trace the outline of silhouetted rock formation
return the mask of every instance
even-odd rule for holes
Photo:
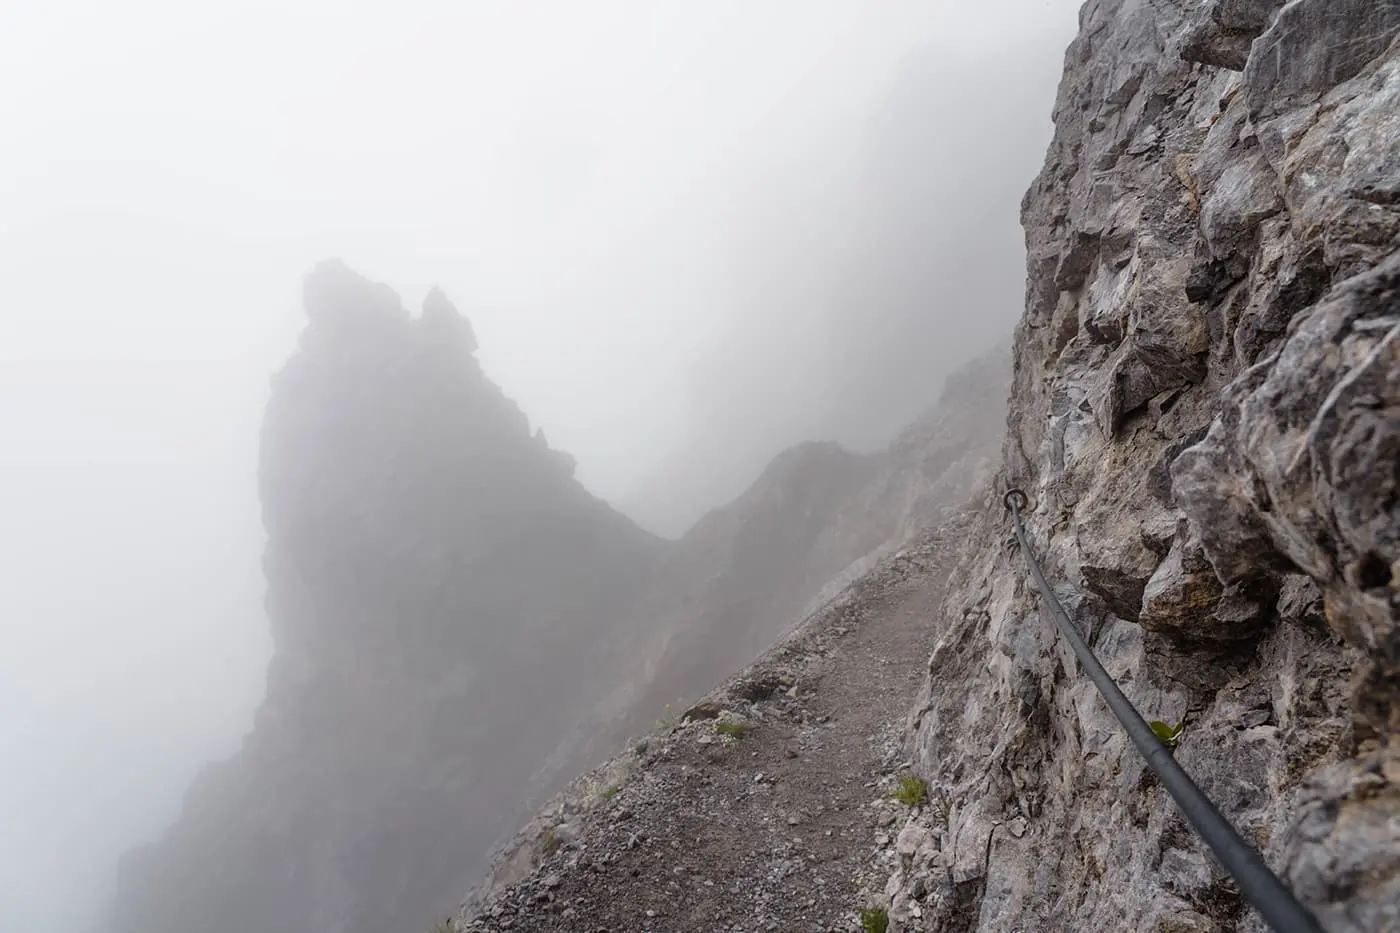
[[[238,931],[310,930],[379,933],[423,923],[473,875],[493,839],[511,826],[537,780],[534,772],[591,694],[611,686],[613,652],[630,637],[624,609],[662,551],[663,544],[587,493],[572,477],[572,462],[531,435],[526,416],[481,374],[471,326],[438,290],[429,294],[420,319],[410,318],[392,291],[327,262],[307,278],[301,350],[276,377],[263,429],[260,475],[266,545],[267,607],[276,642],[265,702],[240,756],[209,769],[190,792],[181,821],[162,844],[134,858],[124,874],[118,929],[150,933],[165,930]]]
[[[275,642],[264,704],[240,754],[205,771],[189,791],[180,820],[162,841],[127,856],[111,929],[129,933],[235,933],[315,930],[319,933],[413,933],[449,911],[484,870],[493,850],[545,796],[656,718],[667,701],[704,692],[776,640],[834,577],[907,539],[949,494],[956,499],[994,447],[1006,378],[1006,363],[980,366],[975,389],[984,417],[965,425],[941,408],[883,456],[856,456],[833,444],[807,444],[782,453],[745,496],[708,516],[677,544],[656,539],[591,495],[573,477],[573,458],[553,449],[480,369],[473,329],[438,289],[428,294],[420,317],[410,317],[393,291],[328,261],[307,277],[301,349],[275,378],[263,428],[260,471],[266,549],[267,607]]]

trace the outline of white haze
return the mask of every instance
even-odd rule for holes
[[[924,248],[952,248],[973,216],[1015,240],[1015,203],[1042,155],[1060,57],[1075,24],[1070,0],[956,4],[931,0],[436,2],[217,2],[52,0],[0,6],[0,770],[0,931],[75,933],[98,919],[120,851],[159,832],[176,814],[181,790],[203,763],[234,751],[260,696],[269,643],[261,602],[261,531],[255,485],[257,431],[269,376],[294,346],[301,274],[331,255],[400,290],[411,307],[439,283],[476,325],[485,368],[580,466],[579,476],[599,495],[657,510],[651,525],[678,524],[729,494],[783,444],[816,432],[868,447],[885,441],[897,418],[929,401],[868,380],[890,342],[858,333],[862,293],[885,275],[875,205],[869,167],[883,109],[920,63],[946,63],[947,87],[924,81],[930,124],[1016,108],[1017,126],[999,118],[950,135],[948,159],[935,168],[988,199],[949,205],[949,223]],[[835,342],[871,354],[870,368],[847,365],[834,386],[812,376]],[[971,349],[1005,324],[959,326],[953,314],[940,351]],[[666,475],[676,475],[669,513],[656,504]],[[1013,319],[1014,306],[965,312]],[[1021,269],[999,270],[1019,293]]]

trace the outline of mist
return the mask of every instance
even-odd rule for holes
[[[620,500],[633,516],[664,534],[680,534],[704,508],[739,494],[778,448],[813,438],[835,440],[861,452],[879,448],[931,403],[949,369],[1008,336],[1022,306],[1024,249],[1018,215],[1020,198],[1043,160],[1054,83],[1062,60],[1064,18],[1049,42],[1034,18],[1012,34],[984,35],[989,19],[941,26],[896,57],[870,96],[843,123],[821,123],[822,138],[784,137],[790,149],[767,166],[736,159],[741,194],[729,204],[719,276],[732,290],[716,309],[726,323],[685,372],[680,442]]]
[[[439,284],[473,323],[484,366],[557,446],[575,455],[583,483],[649,528],[671,535],[739,492],[783,446],[817,438],[873,450],[931,402],[950,366],[1005,335],[1018,312],[1023,275],[1016,204],[1043,156],[1055,83],[1077,3],[894,3],[851,3],[297,3],[186,4],[149,0],[114,5],[55,1],[0,10],[0,516],[0,749],[0,929],[71,933],[96,922],[121,851],[158,834],[177,814],[182,790],[205,763],[236,751],[263,693],[268,651],[256,478],[259,424],[271,375],[296,345],[301,276],[329,255],[402,290],[410,305]]]

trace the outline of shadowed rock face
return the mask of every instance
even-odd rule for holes
[[[1027,310],[1017,329],[1003,481],[1030,493],[1029,532],[1049,578],[1109,669],[1148,718],[1186,723],[1177,758],[1334,932],[1400,929],[1400,514],[1396,493],[1400,440],[1400,121],[1400,5],[1322,0],[1212,0],[1203,3],[1089,0],[1068,53],[1046,165],[1023,203],[1028,249]],[[904,863],[889,887],[896,922],[920,913],[924,930],[1263,930],[1156,783],[1039,609],[1019,555],[1006,548],[1007,519],[987,514],[982,541],[954,580],[923,700],[909,719],[917,766],[951,805],[945,824],[928,826],[940,843]]]
[[[629,638],[626,606],[661,555],[663,544],[587,493],[572,477],[572,461],[530,432],[526,416],[480,372],[471,328],[439,291],[429,294],[421,317],[410,318],[392,291],[329,262],[307,277],[301,349],[275,378],[263,428],[259,470],[266,545],[267,608],[275,640],[265,702],[240,755],[204,773],[189,794],[182,819],[162,844],[133,858],[124,874],[117,929],[380,931],[420,925],[480,864],[486,850],[539,785],[536,771],[583,704],[610,687],[608,647]]]
[[[259,470],[266,548],[267,609],[276,644],[263,705],[239,755],[206,769],[188,793],[180,819],[160,842],[127,856],[109,928],[124,933],[275,933],[415,933],[448,913],[483,872],[493,851],[543,798],[660,715],[664,703],[705,692],[776,640],[831,579],[872,553],[894,549],[984,475],[997,438],[1007,361],[992,357],[948,387],[948,408],[935,408],[885,455],[858,457],[833,444],[806,444],[781,454],[745,496],[708,517],[678,543],[658,540],[590,494],[573,479],[573,458],[552,448],[480,369],[473,329],[438,289],[428,293],[420,316],[409,315],[394,292],[330,261],[317,267],[305,282],[306,325],[298,351],[276,377],[263,426]],[[983,414],[975,419],[961,409],[973,399]]]

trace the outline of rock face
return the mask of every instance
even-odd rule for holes
[[[658,540],[586,492],[573,478],[573,458],[550,447],[476,363],[473,329],[439,290],[430,292],[418,317],[409,316],[394,292],[331,261],[308,276],[304,300],[308,320],[298,352],[277,376],[263,426],[260,473],[266,548],[267,607],[276,644],[263,705],[239,755],[208,768],[189,791],[180,820],[162,841],[127,857],[109,927],[122,933],[292,931],[327,933],[417,933],[454,908],[502,842],[544,798],[660,716],[666,703],[705,692],[777,640],[834,576],[902,543],[991,469],[1009,366],[1002,353],[949,384],[960,411],[937,407],[886,454],[859,457],[830,444],[808,444],[782,453],[743,498],[710,515],[678,543]],[[960,393],[980,400],[982,417],[969,418]]]
[[[1108,668],[1147,717],[1186,725],[1176,757],[1333,932],[1400,930],[1400,473],[1400,5],[1329,0],[1089,0],[1067,57],[1047,162],[1022,206],[1028,249],[1027,310],[1016,331],[1014,377],[1001,483],[1030,493],[1029,532],[1046,574]],[[891,879],[891,915],[898,929],[1223,931],[1264,929],[1144,766],[1040,608],[1002,513],[989,513],[949,592],[923,698],[908,720],[916,767],[948,809],[927,827],[937,841]]]
[[[475,360],[473,330],[439,291],[429,295],[420,318],[410,318],[393,292],[330,262],[307,278],[301,350],[276,377],[262,432],[260,479],[265,522],[267,607],[276,644],[264,704],[239,756],[206,770],[189,793],[181,820],[161,845],[135,855],[125,867],[115,929],[150,932],[175,929],[377,931],[417,926],[478,866],[491,839],[510,827],[540,764],[573,719],[574,702],[601,695],[610,646],[630,639],[625,607],[661,555],[661,543],[585,491],[572,477],[572,462],[530,432],[526,416],[485,378]]]

